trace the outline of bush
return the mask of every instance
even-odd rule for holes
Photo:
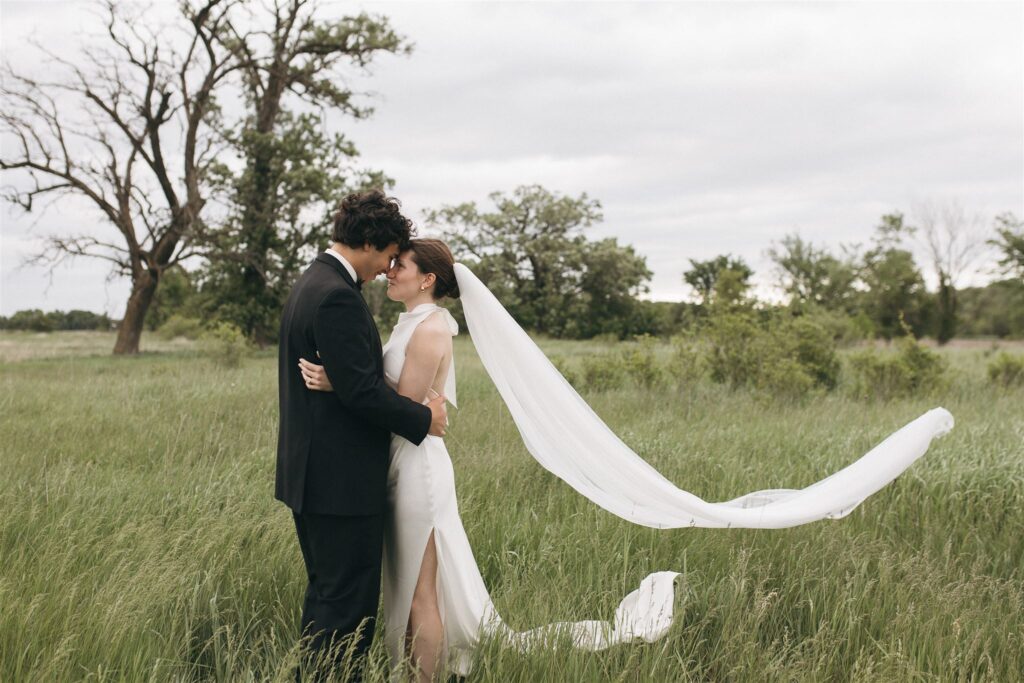
[[[217,323],[203,333],[202,338],[207,349],[214,358],[224,366],[233,368],[239,366],[243,357],[248,354],[249,344],[240,328],[231,323],[222,321]]]
[[[775,317],[759,318],[754,311],[735,311],[713,315],[708,322],[708,338],[710,345],[707,358],[712,380],[736,388],[745,387],[788,398],[804,395],[816,388],[831,389],[837,386],[840,368],[835,342],[829,331],[809,318]]]
[[[762,361],[759,349],[763,335],[753,315],[744,313],[714,315],[708,320],[707,335],[710,344],[707,357],[708,366],[712,380],[736,388],[746,386],[753,383]]]
[[[815,321],[805,318],[797,318],[783,324],[776,335],[785,345],[789,346],[788,353],[801,369],[809,375],[814,385],[832,389],[837,386],[841,367],[836,351],[835,340],[830,331]]]
[[[197,340],[202,336],[203,332],[200,321],[194,318],[188,318],[175,314],[170,317],[157,331],[158,335],[162,338],[168,340],[180,337],[192,340]]]
[[[812,321],[826,330],[836,344],[842,347],[848,347],[874,336],[873,322],[862,312],[853,317],[840,311],[835,311],[819,308],[815,308],[808,311],[805,315],[805,319]]]
[[[582,367],[582,376],[583,384],[588,388],[599,390],[607,390],[620,388],[626,383],[627,373],[619,355],[615,353],[600,353],[583,356]]]
[[[621,351],[620,359],[625,375],[639,386],[645,388],[651,388],[659,385],[663,379],[663,373],[657,363],[654,349],[655,343],[654,339],[646,334],[637,338],[637,341]]]
[[[807,396],[816,388],[816,381],[802,364],[793,358],[782,357],[766,364],[762,369],[754,384],[754,388],[770,397],[784,398],[790,400],[794,400]]]
[[[936,353],[921,346],[910,334],[896,341],[897,349],[894,354],[881,354],[874,350],[867,350],[851,356],[849,366],[853,393],[860,398],[886,400],[918,393],[927,393],[944,385],[947,362]]]
[[[588,388],[598,390],[618,389],[628,384],[633,384],[642,388],[650,388],[658,386],[664,381],[665,375],[657,360],[655,349],[656,342],[652,337],[645,335],[637,338],[637,342],[624,344],[616,351],[588,355],[583,357],[581,383]]]
[[[1004,387],[1019,386],[1024,385],[1024,355],[1015,356],[1003,351],[998,354],[987,366],[987,372],[990,382]]]
[[[667,376],[673,379],[680,390],[687,388],[699,382],[705,373],[705,362],[703,358],[703,349],[694,336],[690,334],[672,336],[671,343],[672,350],[667,369]]]

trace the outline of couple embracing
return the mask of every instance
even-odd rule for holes
[[[284,307],[280,333],[279,361],[280,425],[275,496],[291,508],[308,579],[301,622],[318,670],[325,673],[348,652],[359,660],[372,641],[380,594],[382,559],[386,564],[388,650],[400,660],[409,644],[423,676],[430,679],[441,663],[444,636],[437,593],[437,527],[443,523],[445,539],[456,534],[466,543],[456,508],[452,467],[443,443],[447,423],[445,385],[453,383],[452,335],[458,331],[449,313],[434,302],[447,295],[458,296],[451,252],[438,240],[412,240],[412,222],[401,214],[398,202],[378,191],[348,196],[335,217],[332,248],[320,254],[296,283]],[[362,282],[387,273],[389,297],[408,306],[398,325],[406,334],[394,334],[383,350],[375,322],[360,292]]]
[[[346,196],[334,220],[332,248],[318,255],[293,287],[282,314],[279,354],[280,425],[275,496],[291,509],[308,580],[300,623],[309,645],[311,671],[358,678],[359,670],[340,671],[342,662],[361,661],[372,640],[379,599],[383,591],[384,636],[394,676],[434,680],[448,672],[468,675],[474,648],[485,635],[524,651],[566,636],[578,648],[594,650],[638,639],[650,642],[662,637],[672,624],[677,572],[653,571],[620,604],[611,621],[560,622],[518,634],[504,625],[490,600],[459,517],[452,464],[445,446],[446,402],[456,403],[452,337],[459,327],[437,300],[461,296],[466,321],[480,360],[505,403],[531,456],[587,499],[622,518],[652,528],[718,527],[784,528],[826,518],[842,518],[922,456],[933,438],[951,430],[954,418],[941,407],[929,411],[898,430],[849,466],[803,489],[764,489],[725,502],[708,502],[672,484],[619,439],[588,406],[477,277],[439,240],[413,238],[412,222],[402,215],[397,201],[377,191]],[[407,306],[383,348],[374,320],[360,292],[363,281],[387,275],[389,298]]]

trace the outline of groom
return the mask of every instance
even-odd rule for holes
[[[308,579],[301,620],[304,635],[310,636],[311,658],[321,672],[338,663],[348,644],[340,641],[354,634],[356,656],[364,654],[372,640],[379,595],[389,445],[392,432],[418,445],[428,433],[443,436],[446,417],[443,396],[424,406],[396,393],[384,381],[381,341],[371,314],[360,292],[362,282],[385,272],[411,238],[411,222],[400,213],[398,202],[377,190],[346,196],[334,220],[333,247],[317,256],[292,289],[283,310],[279,342],[279,383],[280,417],[275,496],[291,508]],[[314,359],[319,355],[334,392],[308,390],[299,369],[299,358]]]

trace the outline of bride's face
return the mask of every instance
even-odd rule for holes
[[[394,301],[403,302],[422,294],[421,287],[426,287],[426,291],[430,293],[433,276],[423,274],[419,269],[415,261],[411,249],[399,254],[386,274],[387,280],[387,296]]]

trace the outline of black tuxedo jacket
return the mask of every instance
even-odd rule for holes
[[[341,515],[367,515],[383,513],[386,505],[386,484],[390,438],[393,431],[418,445],[427,434],[431,423],[430,409],[396,393],[384,382],[382,348],[374,320],[353,280],[340,261],[322,252],[293,286],[283,310],[279,341],[279,384],[280,416],[275,495],[297,513]],[[307,390],[298,367],[299,357],[316,362],[318,353],[334,392]]]

